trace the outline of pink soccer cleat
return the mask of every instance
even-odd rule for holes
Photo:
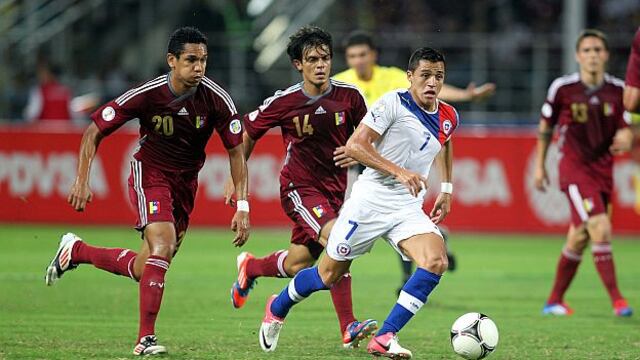
[[[393,359],[411,359],[412,355],[411,351],[402,347],[399,343],[396,334],[390,332],[373,337],[369,342],[367,348],[367,352],[375,356],[381,356]]]
[[[243,252],[237,256],[237,262],[238,274],[237,281],[232,285],[231,292],[231,301],[234,308],[239,308],[243,307],[247,300],[251,289],[252,289],[256,281],[247,277],[246,270],[247,264],[250,259],[254,259],[254,256],[248,252]]]
[[[271,312],[271,305],[278,295],[272,295],[267,302],[265,310],[265,314],[259,332],[259,340],[261,348],[266,352],[271,352],[276,349],[280,331],[284,323],[284,319],[276,316]]]

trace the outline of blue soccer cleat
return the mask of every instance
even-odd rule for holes
[[[630,307],[625,299],[620,299],[616,301],[615,301],[613,305],[615,315],[621,317],[628,317],[632,316],[633,312],[632,308]]]
[[[543,315],[564,316],[570,316],[575,312],[565,303],[546,303],[542,310]]]
[[[237,260],[238,276],[231,289],[231,301],[234,308],[239,308],[243,307],[247,300],[250,291],[253,287],[255,283],[255,280],[247,277],[246,270],[248,260],[253,259],[253,255],[247,252],[243,252],[237,256]]]

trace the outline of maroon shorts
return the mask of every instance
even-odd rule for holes
[[[197,171],[179,174],[162,171],[146,165],[134,159],[131,163],[131,173],[128,180],[130,200],[137,212],[136,230],[143,231],[146,225],[155,222],[173,222],[179,243],[188,228],[189,216],[193,209],[198,184],[197,179]]]
[[[281,203],[285,212],[295,224],[292,230],[291,243],[303,245],[308,247],[312,255],[317,259],[325,248],[318,242],[319,235],[322,228],[326,223],[336,218],[343,202],[343,198],[329,197],[312,187],[296,187],[294,188],[281,188]]]
[[[582,181],[568,184],[562,188],[569,201],[571,212],[572,224],[577,226],[582,224],[587,221],[590,217],[600,214],[608,212],[610,201],[611,193],[609,189],[604,189],[593,181]]]

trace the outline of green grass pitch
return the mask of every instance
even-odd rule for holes
[[[562,236],[507,236],[460,234],[452,233],[450,245],[459,260],[459,269],[445,276],[425,306],[399,335],[402,344],[413,351],[415,359],[456,359],[449,343],[449,328],[457,316],[472,311],[484,312],[494,319],[500,331],[500,344],[490,359],[640,359],[640,314],[624,319],[614,317],[605,291],[600,282],[588,253],[566,298],[577,313],[569,318],[550,318],[541,316],[540,311],[549,290],[562,241]],[[87,265],[67,274],[53,288],[46,287],[43,280],[44,270],[57,247],[59,234],[72,229],[91,244],[139,248],[136,231],[122,227],[61,227],[0,225],[0,359],[130,359],[137,332],[138,308],[138,286],[129,279],[108,274]],[[239,251],[230,244],[232,232],[219,230],[193,229],[189,233],[167,276],[167,286],[156,330],[162,344],[168,347],[171,359],[370,359],[364,348],[343,351],[337,323],[328,292],[316,294],[292,310],[282,331],[276,353],[264,354],[259,347],[257,333],[267,295],[281,291],[288,281],[281,279],[260,279],[244,309],[234,310],[229,301],[229,287],[236,277],[235,259]],[[398,258],[383,241],[379,241],[372,253],[357,260],[352,268],[355,313],[359,318],[372,317],[382,322],[396,299],[395,292],[400,280]],[[640,311],[640,241],[616,238],[614,249],[620,287],[632,306]],[[254,230],[245,249],[259,256],[288,245],[288,231]]]

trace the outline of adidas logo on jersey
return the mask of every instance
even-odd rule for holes
[[[189,115],[189,114],[185,107],[182,107],[178,113],[178,115],[180,115],[184,116]]]
[[[321,106],[319,106],[315,111],[314,115],[315,114],[317,115],[322,114],[326,114],[326,113],[325,109]]]
[[[596,96],[592,96],[589,101],[590,104],[594,105],[598,105],[600,102],[598,97]]]

